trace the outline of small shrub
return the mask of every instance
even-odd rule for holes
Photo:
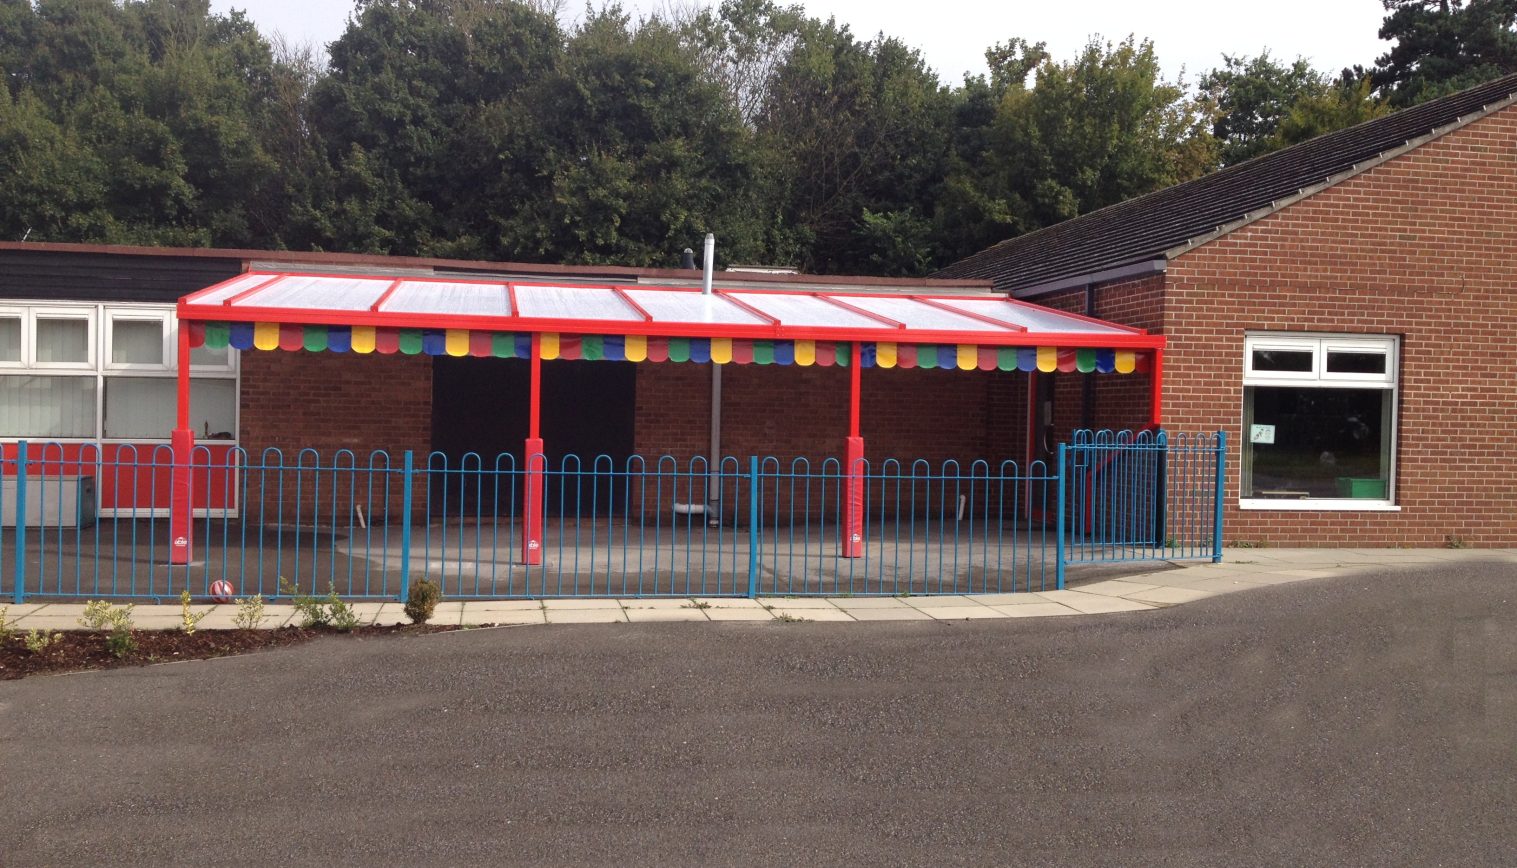
[[[333,584],[329,584],[329,594],[320,597],[302,594],[296,588],[281,577],[280,582],[281,592],[291,597],[292,604],[303,620],[303,626],[309,628],[331,628],[343,631],[349,631],[359,626],[359,617],[350,604],[343,601],[337,593]]]
[[[268,617],[265,611],[265,603],[260,593],[249,597],[242,597],[235,600],[237,609],[233,619],[234,625],[237,629],[249,630],[258,629]]]
[[[345,632],[353,630],[360,625],[359,617],[352,605],[340,599],[335,590],[335,586],[329,586],[329,592],[325,603],[329,616],[329,623],[334,629]]]
[[[191,611],[191,594],[186,588],[181,593],[180,597],[182,613],[181,630],[188,635],[194,635],[200,621],[209,614],[210,610],[195,613]]]
[[[410,587],[407,600],[404,605],[404,613],[414,624],[425,624],[433,615],[436,607],[443,597],[439,584],[424,578]]]
[[[82,625],[91,630],[112,629],[124,624],[129,630],[132,625],[130,616],[134,605],[114,606],[104,599],[100,600],[87,601],[83,615],[79,620]]]
[[[118,658],[124,658],[136,650],[137,644],[132,630],[128,628],[123,630],[113,630],[106,635],[106,644],[111,653]]]
[[[114,606],[105,600],[87,601],[83,617],[79,619],[81,624],[91,630],[103,630],[107,632],[106,641],[107,648],[118,658],[123,658],[136,650],[137,645],[133,631],[131,616],[134,605]]]
[[[50,646],[61,641],[63,637],[61,632],[49,632],[39,628],[32,628],[22,640],[25,646],[32,654],[44,654]]]
[[[293,606],[302,619],[302,626],[309,628],[330,626],[331,616],[322,598],[304,594],[287,580],[281,577],[279,581],[280,592],[290,598]]]
[[[0,642],[8,641],[16,632],[15,628],[11,626],[7,619],[8,607],[0,607]]]

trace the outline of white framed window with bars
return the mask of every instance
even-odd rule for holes
[[[1249,332],[1245,341],[1240,509],[1395,510],[1396,432],[1399,377],[1399,339],[1394,336]]]

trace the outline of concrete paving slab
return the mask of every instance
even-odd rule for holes
[[[502,600],[500,601],[472,601],[465,603],[463,612],[466,618],[472,618],[482,613],[495,614],[506,612],[541,612],[543,608],[542,602],[538,600]]]
[[[377,626],[387,626],[407,624],[412,623],[410,618],[405,614],[403,604],[395,602],[382,603],[370,624]],[[449,624],[459,623],[453,620],[451,615],[444,612],[441,616],[435,611],[428,623]],[[448,620],[439,620],[440,617]]]
[[[50,604],[44,603],[24,603],[22,604],[13,604],[1,606],[5,611],[5,616],[8,622],[13,621],[25,616],[41,610]]]
[[[995,608],[976,604],[972,606],[924,607],[917,607],[918,610],[936,620],[955,620],[970,619],[1003,618],[1008,616],[1003,612],[999,611]]]
[[[1086,585],[1072,589],[1082,593],[1119,597],[1156,587],[1158,585],[1122,580],[1109,580]]]
[[[763,605],[771,606],[777,609],[798,610],[806,609],[829,610],[837,608],[828,598],[822,597],[760,597],[759,602]]]
[[[629,608],[624,611],[628,621],[636,622],[709,621],[704,611],[696,608],[678,609],[661,608],[649,609],[641,609]]]
[[[784,616],[809,621],[851,621],[855,620],[850,614],[834,607],[822,608],[785,609],[776,607],[773,611],[775,618],[783,620]]]
[[[695,597],[694,602],[707,604],[712,609],[763,609],[761,601],[751,598],[717,597]]]
[[[775,619],[774,614],[767,610],[758,607],[750,608],[725,608],[713,607],[704,611],[708,619],[712,621],[771,621]]]
[[[462,623],[468,625],[481,625],[485,624],[502,625],[541,625],[547,623],[544,610],[505,610],[493,612],[466,614]]]
[[[851,609],[845,611],[856,620],[863,621],[892,621],[909,620],[932,621],[932,617],[923,611],[907,606],[902,606],[893,608],[873,608]]]
[[[1030,604],[990,607],[1008,617],[1044,617],[1081,614],[1075,610],[1061,604],[1048,602]]]
[[[901,598],[889,597],[854,597],[850,598],[827,598],[831,603],[839,608],[851,611],[869,609],[906,609],[910,608]]]
[[[625,609],[655,610],[677,610],[693,606],[691,598],[622,598],[616,601]]]
[[[48,630],[83,630],[76,617],[44,614],[34,614],[15,626],[20,630],[25,631],[33,629]]]
[[[1040,603],[1044,601],[1034,592],[1022,592],[1020,593],[988,594],[973,595],[966,598],[982,605],[1016,605]]]
[[[614,599],[595,598],[581,599],[565,598],[567,599],[550,599],[543,601],[545,609],[550,612],[558,612],[574,610],[613,610],[620,612],[622,608],[621,601]]]
[[[984,606],[973,598],[961,596],[923,596],[903,598],[907,604],[919,609],[924,607],[937,608],[964,607],[972,608]]]
[[[1220,578],[1193,582],[1185,586],[1190,589],[1206,591],[1213,593],[1226,593],[1260,587],[1265,587],[1264,583],[1247,581],[1239,579],[1225,578]]]
[[[1191,588],[1160,587],[1149,591],[1134,593],[1129,599],[1165,605],[1177,605],[1213,596],[1212,592]]]
[[[1070,597],[1060,598],[1057,602],[1084,614],[1100,614],[1147,610],[1154,607],[1141,601],[1117,597],[1111,597],[1096,595],[1085,595],[1082,597]]]
[[[600,608],[586,609],[545,609],[546,622],[550,624],[576,624],[599,623],[625,623],[627,619],[623,609],[619,607],[613,609]]]

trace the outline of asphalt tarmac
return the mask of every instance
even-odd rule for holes
[[[0,685],[0,865],[86,864],[1147,865],[1517,865],[1517,577],[1510,567],[1474,565],[1288,584],[1226,595],[1157,612],[980,622],[623,624],[510,628],[397,639],[335,640],[239,658],[28,680]]]

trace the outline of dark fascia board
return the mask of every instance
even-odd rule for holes
[[[1168,258],[1161,257],[1132,263],[1082,275],[1077,275],[1027,287],[1015,289],[1012,294],[1018,298],[1027,298],[1084,286],[1142,277],[1165,272],[1167,268]]]

